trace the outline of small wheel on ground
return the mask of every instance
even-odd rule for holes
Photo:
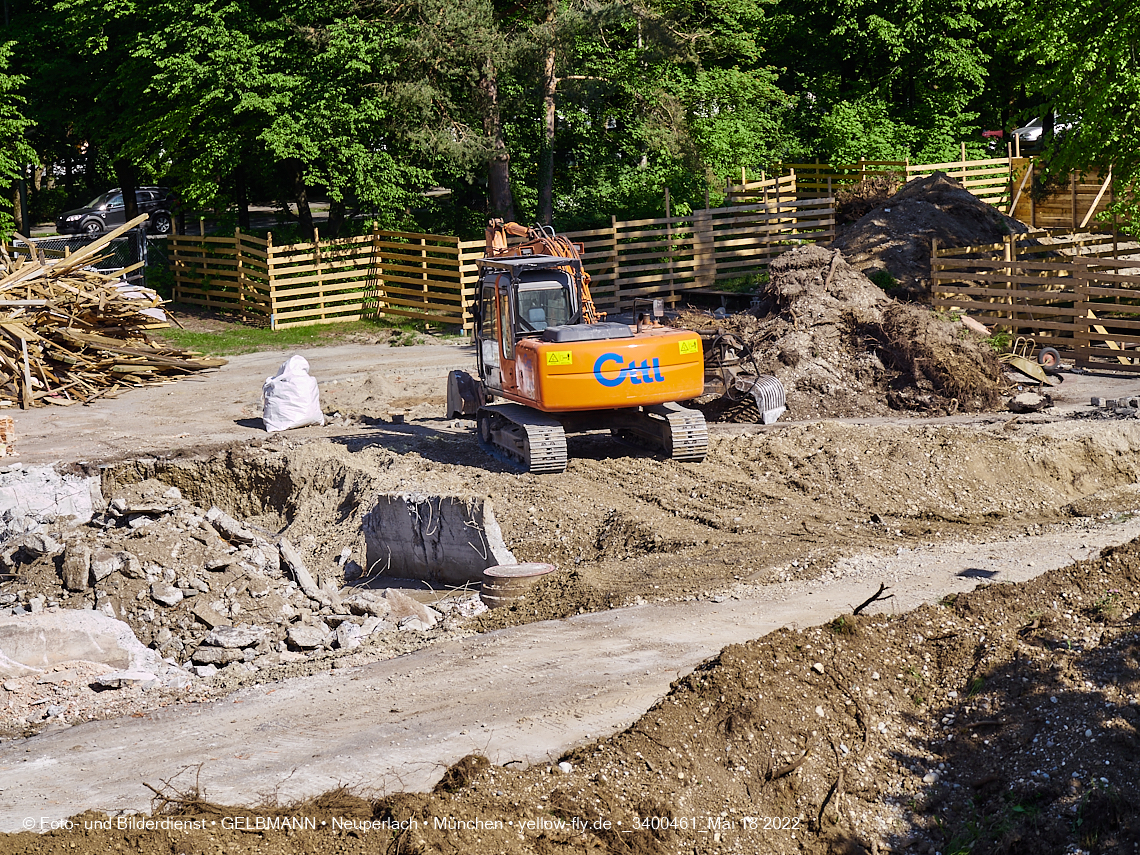
[[[477,420],[478,434],[481,441],[488,445],[492,444],[492,427],[490,414],[481,411],[478,414]]]
[[[102,225],[98,221],[92,220],[83,224],[82,229],[85,234],[90,237],[94,237],[100,235],[103,231]]]
[[[1058,351],[1051,347],[1046,347],[1041,349],[1037,355],[1037,361],[1039,365],[1049,368],[1055,368],[1060,366],[1060,355]]]

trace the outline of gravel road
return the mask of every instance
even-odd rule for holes
[[[553,762],[569,747],[628,726],[669,690],[670,683],[727,645],[756,638],[781,627],[816,625],[848,610],[886,581],[895,597],[881,605],[899,613],[954,592],[973,590],[981,578],[993,583],[1022,581],[1140,535],[1140,519],[983,544],[945,543],[883,555],[851,556],[817,580],[764,586],[742,586],[708,599],[644,605],[517,627],[428,648],[397,659],[246,689],[213,704],[189,706],[147,716],[79,725],[0,748],[0,831],[17,831],[26,817],[64,818],[91,807],[111,812],[148,809],[151,794],[143,782],[158,786],[187,767],[201,766],[200,781],[211,801],[252,804],[271,791],[288,800],[349,783],[373,791],[425,790],[459,757],[476,750],[499,764],[514,760],[528,764]]]

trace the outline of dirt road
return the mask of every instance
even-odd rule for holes
[[[194,375],[172,383],[132,389],[111,400],[101,400],[94,406],[48,407],[11,413],[16,421],[18,462],[30,464],[85,461],[95,462],[154,453],[217,446],[265,435],[261,421],[261,389],[265,378],[274,374],[292,350],[234,356],[218,371]],[[442,410],[446,374],[452,368],[467,368],[474,358],[473,348],[467,345],[437,344],[396,347],[381,345],[343,345],[299,350],[310,363],[310,373],[319,381],[326,413],[336,408],[339,387],[359,384],[376,377],[386,391],[376,396],[375,408],[386,412],[389,407],[405,408],[410,400],[426,401],[435,416]],[[338,427],[300,429],[292,434],[299,438],[336,433]]]
[[[252,803],[271,791],[287,801],[347,783],[372,792],[428,789],[457,758],[477,750],[499,764],[514,760],[529,764],[553,762],[568,748],[627,727],[693,667],[728,644],[743,642],[782,627],[818,624],[846,611],[885,581],[895,595],[884,610],[898,613],[954,592],[974,589],[980,578],[995,582],[1019,582],[1140,535],[1140,519],[1074,534],[1071,530],[983,545],[949,543],[881,556],[853,556],[839,563],[827,580],[736,588],[713,598],[690,602],[645,605],[518,627],[429,648],[397,659],[248,689],[210,705],[195,705],[135,718],[88,723],[0,749],[0,831],[18,831],[27,817],[64,818],[91,807],[111,812],[147,809],[151,793],[145,787],[202,763],[200,781],[210,799],[224,803]]]

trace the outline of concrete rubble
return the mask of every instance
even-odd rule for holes
[[[34,517],[12,517],[19,532],[0,542],[0,671],[10,700],[7,720],[0,714],[0,738],[76,721],[114,708],[101,699],[107,692],[137,704],[146,696],[169,691],[208,693],[243,682],[278,679],[305,662],[326,669],[340,656],[397,655],[440,635],[459,631],[460,621],[486,611],[475,592],[460,592],[428,606],[402,590],[365,588],[351,547],[343,547],[330,567],[311,565],[309,537],[299,543],[238,519],[217,507],[203,508],[184,498],[178,488],[150,480],[122,489],[106,503],[96,488],[82,480],[76,483],[91,501],[65,521],[49,510]],[[48,477],[35,472],[36,484]]]

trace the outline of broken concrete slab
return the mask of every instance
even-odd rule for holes
[[[228,618],[222,616],[207,603],[202,601],[195,602],[191,610],[195,617],[208,627],[212,629],[220,625],[228,624]]]
[[[90,565],[92,554],[90,547],[81,541],[74,541],[67,545],[61,569],[62,580],[65,587],[70,591],[79,592],[87,590],[90,584]]]
[[[135,686],[156,686],[160,684],[159,678],[154,674],[146,671],[134,670],[122,670],[105,673],[93,679],[93,685],[106,689],[117,689]]]
[[[318,626],[299,624],[291,626],[288,631],[287,638],[290,644],[303,650],[322,647],[330,638],[331,634],[323,623]]]
[[[126,623],[94,610],[65,610],[15,617],[0,618],[0,676],[17,676],[40,672],[60,663],[74,661],[86,661],[100,663],[119,670],[143,670],[157,673],[165,668],[156,653],[143,646]]]
[[[393,589],[385,589],[383,596],[388,602],[391,608],[389,617],[399,625],[407,618],[415,618],[427,628],[434,626],[442,616],[439,612],[413,599],[400,591]]]
[[[244,660],[244,654],[240,648],[228,648],[202,645],[195,650],[191,657],[192,662],[202,665],[211,664],[219,666],[223,666],[231,662]]]
[[[279,545],[282,564],[287,567],[304,594],[312,600],[326,606],[332,605],[334,599],[326,592],[321,590],[305,565],[299,552],[286,538],[282,538]]]
[[[90,567],[91,575],[95,582],[102,581],[121,568],[122,561],[119,555],[106,548],[100,547],[93,551],[90,561]]]
[[[16,515],[31,516],[43,519],[68,519],[75,524],[88,523],[94,514],[104,508],[105,504],[101,490],[100,477],[75,474],[62,474],[49,466],[35,467],[16,465],[0,472],[0,514],[10,510]]]
[[[152,599],[161,604],[170,607],[176,606],[185,596],[181,589],[165,582],[156,582],[151,586],[150,593]]]
[[[206,636],[202,643],[207,646],[223,648],[242,648],[254,646],[264,637],[264,632],[258,627],[249,625],[239,626],[220,625],[215,627]]]
[[[483,570],[491,566],[516,563],[504,541],[489,499],[481,498],[400,493],[380,495],[376,505],[362,522],[366,545],[368,574],[381,572],[390,577],[424,580],[438,585],[462,585],[481,581]]]
[[[256,537],[252,531],[217,507],[213,507],[206,513],[206,519],[222,537],[233,543],[249,545],[254,543]]]

